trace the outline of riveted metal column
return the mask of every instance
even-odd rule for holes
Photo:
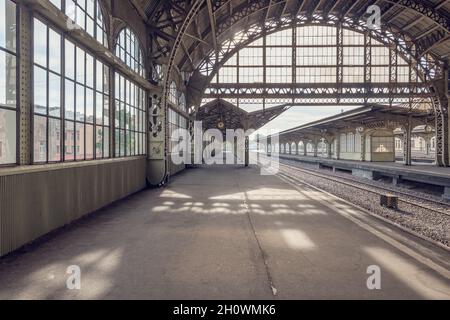
[[[247,135],[245,138],[245,166],[248,167],[250,162],[249,155],[250,149],[249,151],[250,147],[250,143],[249,138]]]
[[[318,156],[318,148],[319,142],[318,140],[314,140],[313,142],[314,156],[316,159]]]
[[[19,66],[18,86],[19,98],[19,134],[18,163],[21,165],[27,165],[31,164],[31,156],[33,148],[31,135],[32,133],[31,108],[32,101],[31,90],[31,56],[32,40],[31,27],[32,15],[27,6],[20,4],[19,9],[19,39],[18,44]]]
[[[372,60],[371,40],[370,36],[368,32],[365,32],[364,35],[364,81],[365,83],[367,96],[371,94],[371,90],[369,86],[372,81],[372,74],[371,70]],[[365,101],[366,105],[369,102],[366,96]]]
[[[391,107],[394,103],[393,95],[396,93],[396,87],[398,80],[398,61],[397,50],[394,44],[390,44],[392,45],[389,48],[389,104]]]
[[[404,161],[405,165],[410,166],[412,165],[412,155],[411,148],[412,132],[411,115],[408,120],[408,123],[404,126],[403,145],[404,157]]]
[[[332,159],[332,142],[328,142],[327,140],[327,157],[328,159]]]
[[[336,140],[335,150],[336,148],[335,153],[335,158],[336,160],[340,160],[341,146],[340,142],[341,142],[340,134],[338,133],[336,133],[336,138],[335,142]]]
[[[445,167],[450,165],[449,153],[450,147],[450,132],[449,128],[450,124],[449,113],[450,104],[449,91],[449,82],[448,78],[449,76],[448,65],[444,71],[444,79],[434,82],[435,95],[433,98],[433,102],[435,111],[436,145],[436,162],[438,166]]]
[[[360,135],[361,139],[360,144],[361,142],[360,159],[363,162],[367,161],[366,160],[366,135],[362,133]]]
[[[338,96],[337,103],[340,103],[342,92],[342,87],[344,74],[343,61],[343,42],[344,42],[342,22],[337,27],[337,70],[336,72],[337,78]]]

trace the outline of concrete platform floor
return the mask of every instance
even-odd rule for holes
[[[347,299],[450,299],[450,256],[448,252],[387,226],[355,208],[336,199],[303,186],[293,186],[275,176],[261,176],[257,167],[212,166],[187,170],[175,177],[170,185],[164,189],[146,190],[90,216],[20,251],[0,260],[0,299]],[[67,290],[67,267],[77,264],[81,269],[81,290]],[[374,265],[381,268],[381,290],[367,289],[368,267]]]

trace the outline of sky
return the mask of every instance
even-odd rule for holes
[[[359,106],[309,106],[311,107],[303,106],[294,106],[259,130],[254,134],[260,133],[264,135],[271,133],[279,132],[312,122],[318,120],[339,114],[343,111],[348,111],[354,109],[359,108]],[[271,132],[270,130],[274,130],[276,132]]]

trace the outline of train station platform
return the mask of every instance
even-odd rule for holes
[[[258,167],[220,166],[201,166],[179,173],[166,188],[143,191],[87,217],[68,227],[60,230],[0,260],[0,299],[395,299],[450,299],[450,259],[447,251],[387,225],[343,201],[300,184],[294,185],[278,176],[262,176]],[[67,290],[66,283],[69,276],[66,272],[69,266],[79,266],[81,273],[81,290]],[[367,283],[374,267],[380,267],[381,290],[369,290]]]
[[[410,166],[406,166],[402,163],[394,162],[364,162],[344,160],[327,159],[327,158],[281,154],[278,156],[282,159],[297,161],[302,163],[313,164],[322,167],[326,167],[338,170],[350,171],[356,176],[371,179],[375,179],[379,177],[392,177],[394,184],[404,181],[409,181],[423,183],[443,187],[443,198],[450,201],[450,168],[440,167],[429,164],[423,164]]]

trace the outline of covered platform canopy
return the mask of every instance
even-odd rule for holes
[[[331,158],[349,160],[395,162],[394,131],[400,128],[404,137],[403,141],[405,153],[405,161],[406,165],[411,165],[411,138],[414,128],[422,125],[429,126],[434,123],[434,115],[430,110],[413,109],[380,105],[365,106],[281,132],[274,136],[269,136],[268,150],[283,153],[299,153],[299,149],[303,147],[303,154],[308,156],[308,146],[312,146],[309,151],[317,158],[319,153],[319,145],[325,146],[326,157]]]
[[[351,128],[377,128],[391,126],[391,125],[399,127],[403,126],[409,122],[415,127],[421,125],[433,123],[434,117],[432,112],[425,110],[411,110],[407,108],[378,105],[366,106],[352,110],[303,125],[279,133],[280,140],[288,140],[293,137],[299,137],[297,136],[316,134],[320,135],[337,130],[345,130]]]
[[[225,133],[227,129],[235,130],[239,129],[250,130],[248,129],[258,130],[268,123],[273,120],[287,110],[290,107],[283,105],[253,112],[248,112],[223,99],[216,99],[202,106],[198,111],[196,115],[196,120],[203,122],[203,130],[214,129],[219,129]]]

